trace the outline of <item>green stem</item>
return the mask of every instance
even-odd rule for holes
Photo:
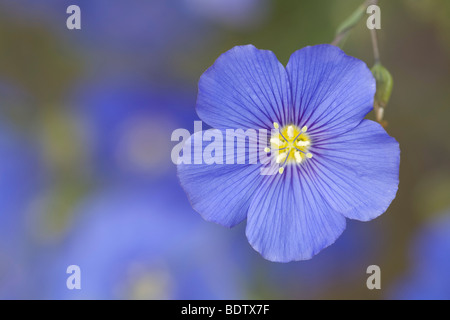
[[[377,36],[376,29],[372,29],[371,32],[371,36],[373,51],[374,58],[375,64],[381,63],[380,62],[380,54],[379,49]]]

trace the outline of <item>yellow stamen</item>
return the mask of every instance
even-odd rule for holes
[[[284,167],[280,167],[282,168],[279,168],[278,172],[280,173],[278,174],[283,174],[284,170]]]
[[[305,147],[310,146],[310,141],[298,141],[296,144],[300,147]]]
[[[287,155],[287,153],[283,153],[279,155],[278,155],[276,159],[276,163],[280,163],[285,160],[285,159]]]
[[[287,134],[289,139],[293,139],[294,137],[294,129],[292,125],[290,126],[288,126],[287,130]]]
[[[273,161],[279,164],[286,165],[292,164],[297,165],[302,164],[314,156],[308,151],[313,144],[313,142],[306,132],[308,130],[307,126],[299,127],[293,124],[289,124],[280,128],[278,123],[274,122],[274,126],[278,131],[274,132],[270,139],[270,143],[265,150],[267,153],[271,152],[273,157]]]
[[[295,158],[297,163],[301,163],[303,159],[302,158],[300,152],[296,151],[294,154]]]
[[[271,138],[270,141],[270,143],[274,144],[278,146],[280,146],[282,143],[280,139],[275,137],[276,138]]]

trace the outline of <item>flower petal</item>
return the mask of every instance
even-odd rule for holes
[[[399,173],[400,151],[398,142],[387,134],[385,130],[378,124],[369,120],[364,120],[358,127],[344,134],[315,145],[313,149],[316,154],[312,160],[315,171],[319,172],[317,182],[321,191],[325,198],[333,208],[348,218],[364,221],[373,219],[384,213],[396,195],[399,181]]]
[[[357,126],[367,113],[372,110],[376,84],[371,72],[364,62],[347,55],[340,49],[331,45],[316,45],[318,46],[306,47],[297,51],[292,55],[286,68],[292,88],[292,97],[294,108],[291,117],[292,122],[302,126],[307,125],[310,133],[317,135],[323,134],[344,132]]]
[[[285,262],[311,259],[318,252],[335,242],[345,228],[346,223],[345,218],[330,207],[320,194],[314,185],[313,176],[309,164],[305,163],[300,169],[294,166],[287,166],[285,171],[282,175],[266,176],[261,187],[255,195],[249,209],[246,233],[250,244],[267,259],[276,262]]]
[[[261,164],[249,164],[248,160],[243,164],[237,164],[239,159],[240,161],[244,155],[247,159],[256,152],[247,147],[243,155],[239,155],[236,149],[237,143],[235,145],[233,164],[226,164],[226,144],[223,142],[223,159],[222,164],[206,164],[205,161],[195,161],[191,164],[178,164],[178,175],[181,184],[187,194],[192,206],[205,220],[217,223],[227,227],[232,227],[240,223],[246,218],[249,205],[255,191],[259,185],[262,178],[260,172]],[[196,139],[205,132],[196,132],[186,144],[185,147],[201,139]],[[212,142],[203,142],[201,151],[204,152],[206,147]],[[255,143],[255,139],[249,138],[249,145]],[[194,153],[194,159],[200,157],[199,153]],[[225,136],[225,131],[213,130],[221,133]],[[201,164],[193,164],[197,162],[201,162]]]
[[[238,46],[221,55],[216,61],[201,77],[199,83],[199,91],[197,103],[197,112],[200,118],[211,126],[220,129],[237,128],[248,129],[271,128],[274,122],[282,123],[287,117],[287,111],[290,106],[290,88],[286,71],[282,64],[278,60],[272,51],[260,50],[251,45]]]

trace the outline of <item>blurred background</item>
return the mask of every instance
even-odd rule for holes
[[[281,264],[266,261],[250,247],[245,237],[245,222],[231,230],[204,221],[192,210],[178,182],[170,154],[175,142],[170,141],[172,131],[180,127],[193,131],[198,78],[220,54],[236,45],[254,44],[257,48],[273,50],[282,63],[286,64],[291,54],[304,46],[332,42],[337,26],[361,4],[363,0],[133,0],[72,0],[0,0],[0,298],[5,299],[326,299],[369,299],[450,298],[450,139],[450,2],[446,0],[415,0],[381,1],[382,25],[379,35],[382,62],[391,72],[395,81],[393,95],[385,114],[388,133],[399,141],[401,148],[400,187],[396,198],[386,213],[370,223],[348,222],[348,228],[337,242],[309,261]],[[345,43],[343,50],[373,66],[373,58],[369,32],[363,20]],[[370,291],[366,288],[367,267],[374,264],[381,267],[382,289]],[[81,30],[66,29],[67,7],[75,3],[81,7]],[[74,264],[80,266],[82,290],[68,290],[66,268]]]

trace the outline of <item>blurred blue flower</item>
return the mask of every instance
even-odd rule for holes
[[[176,189],[176,182],[172,181],[152,189],[151,196],[139,188],[112,188],[93,196],[80,206],[78,216],[83,217],[70,238],[52,258],[48,256],[41,262],[41,269],[45,269],[45,276],[38,280],[46,284],[41,292],[42,298],[71,299],[237,299],[243,297],[243,288],[236,262],[232,254],[233,250],[222,238],[223,233],[211,228],[205,228],[203,224],[192,215],[190,206],[182,200],[183,192]],[[66,270],[69,265],[78,265],[81,270],[81,290],[68,290],[66,286]]]
[[[206,38],[214,33],[211,22],[217,22],[233,26],[244,27],[260,21],[266,11],[267,1],[263,0],[138,0],[131,1],[123,0],[110,1],[106,0],[79,0],[75,2],[68,0],[49,0],[41,1],[19,0],[4,0],[1,5],[4,10],[19,12],[24,22],[50,23],[53,30],[63,32],[67,37],[66,20],[69,16],[66,12],[67,7],[74,4],[80,6],[82,27],[80,31],[70,34],[71,39],[79,38],[83,42],[89,45],[103,50],[126,51],[135,54],[144,51],[148,54],[156,53],[163,50],[194,48]]]
[[[249,45],[236,47],[222,55],[200,78],[197,105],[197,113],[204,122],[220,130],[233,129],[280,129],[270,138],[270,147],[263,145],[273,159],[275,175],[262,175],[260,169],[265,165],[237,164],[238,154],[234,153],[234,164],[179,164],[178,169],[180,181],[195,209],[207,220],[231,227],[247,219],[246,233],[250,244],[268,260],[279,262],[309,259],[336,240],[345,228],[347,218],[366,221],[376,218],[387,209],[397,193],[400,155],[398,142],[389,136],[378,123],[362,119],[372,110],[375,90],[375,80],[364,62],[347,55],[337,47],[326,45],[307,47],[294,53],[285,69],[273,54]],[[195,145],[196,137],[204,133],[200,132],[191,137]],[[225,149],[223,163],[227,163]]]
[[[447,213],[431,223],[423,229],[413,245],[412,260],[413,267],[409,275],[400,281],[392,290],[391,296],[393,299],[410,300],[446,300],[450,299],[450,279],[448,275],[450,268],[450,213]]]
[[[42,169],[36,148],[29,140],[22,136],[12,128],[2,122],[0,126],[0,240],[0,298],[9,299],[17,297],[20,293],[20,285],[25,283],[26,276],[25,272],[27,261],[25,226],[25,213],[28,209],[31,201],[37,193]]]
[[[49,0],[41,1],[19,0],[6,0],[2,2],[3,10],[19,13],[25,22],[33,23],[38,22],[50,23],[53,28],[58,26],[57,30],[67,32],[66,25],[66,19],[70,16],[65,12],[69,6],[74,4],[80,6],[82,28],[80,32],[84,40],[89,40],[91,45],[106,46],[110,48],[126,50],[144,48],[154,48],[180,40],[188,32],[192,33],[197,27],[194,20],[186,14],[181,0],[136,0],[132,2],[124,0],[111,1],[107,0],[98,0],[94,1],[86,0],[73,1],[65,0]]]
[[[222,24],[232,28],[237,28],[250,27],[261,22],[268,12],[269,4],[267,0],[184,0],[187,8],[191,11],[213,22]]]
[[[105,180],[120,179],[124,182],[143,182],[165,176],[170,172],[173,177],[176,170],[171,161],[171,149],[174,145],[171,141],[171,133],[178,128],[185,128],[190,129],[193,125],[194,118],[192,113],[195,103],[195,96],[182,87],[170,83],[166,86],[160,84],[156,85],[130,77],[123,75],[107,79],[99,79],[85,83],[73,92],[74,115],[79,119],[80,131],[84,133],[85,140],[84,144],[90,151],[93,162],[92,175]]]
[[[188,15],[180,0],[138,0],[133,2],[122,0],[112,2],[105,0],[95,1],[83,0],[78,3],[83,12],[83,27],[85,31],[82,38],[90,40],[89,44],[117,50],[125,50],[129,51],[142,50],[153,52],[162,49],[167,50],[195,44],[201,37],[193,37],[197,32],[201,35],[202,31],[199,23],[193,17]]]

